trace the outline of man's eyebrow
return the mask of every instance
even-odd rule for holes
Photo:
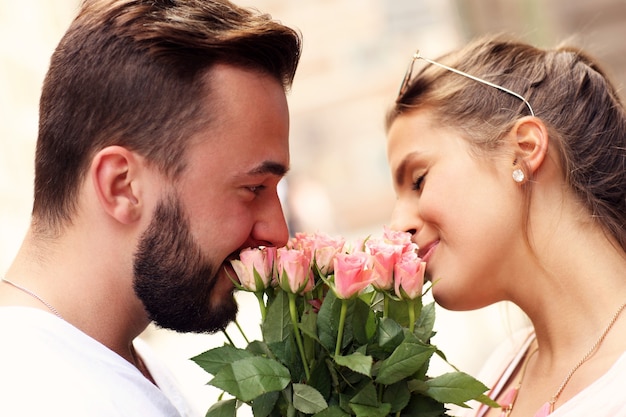
[[[411,152],[405,156],[401,162],[398,166],[394,174],[396,184],[399,186],[403,186],[405,176],[405,172],[409,163],[418,156],[419,152]]]
[[[259,175],[271,174],[282,177],[288,172],[288,167],[280,163],[272,161],[265,161],[260,164],[247,172],[247,176],[248,175],[254,176]]]

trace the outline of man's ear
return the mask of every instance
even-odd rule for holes
[[[123,224],[129,224],[140,219],[142,203],[140,183],[137,178],[140,168],[141,158],[126,148],[119,146],[109,146],[99,151],[92,160],[90,174],[95,192],[103,210],[113,218]]]
[[[548,131],[544,123],[539,119],[535,117],[523,117],[517,121],[511,131],[511,137],[514,148],[514,164],[520,164],[522,169],[531,177],[535,174],[542,164],[547,154],[549,141]]]

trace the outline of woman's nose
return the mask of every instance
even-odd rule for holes
[[[413,235],[417,233],[421,226],[421,222],[417,213],[417,207],[402,200],[397,200],[394,206],[392,213],[390,227],[395,230],[407,232]]]

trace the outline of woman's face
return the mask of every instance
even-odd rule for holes
[[[388,135],[388,160],[397,198],[392,217],[392,225],[394,229],[414,232],[414,242],[420,246],[419,254],[427,264],[427,278],[434,282],[433,293],[438,303],[447,309],[462,310],[479,308],[507,298],[505,282],[515,257],[511,255],[523,242],[521,194],[511,176],[513,169],[511,158],[503,155],[490,158],[472,153],[468,142],[455,130],[438,125],[428,110],[421,109],[400,116],[393,122]]]

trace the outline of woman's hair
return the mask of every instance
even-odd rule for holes
[[[271,75],[287,90],[291,86],[301,53],[301,39],[299,33],[254,10],[241,8],[225,0],[87,0],[55,50],[44,82],[40,103],[40,120],[36,154],[33,217],[36,230],[53,232],[69,222],[74,211],[79,187],[92,157],[102,148],[112,145],[124,146],[139,153],[169,176],[175,178],[184,168],[187,142],[193,134],[220,116],[220,106],[211,100],[211,68],[220,62]]]
[[[592,216],[619,244],[626,252],[626,113],[616,90],[596,61],[578,49],[563,47],[551,50],[542,50],[526,44],[497,37],[480,38],[456,51],[441,58],[440,62],[464,72],[504,87],[524,97],[531,105],[536,115],[546,125],[552,146],[556,149],[565,179]],[[512,95],[434,65],[426,64],[398,98],[394,107],[388,112],[386,121],[388,129],[396,117],[419,108],[429,108],[440,125],[456,128],[479,152],[502,151],[502,139],[510,130],[518,118],[531,114],[523,101]]]

